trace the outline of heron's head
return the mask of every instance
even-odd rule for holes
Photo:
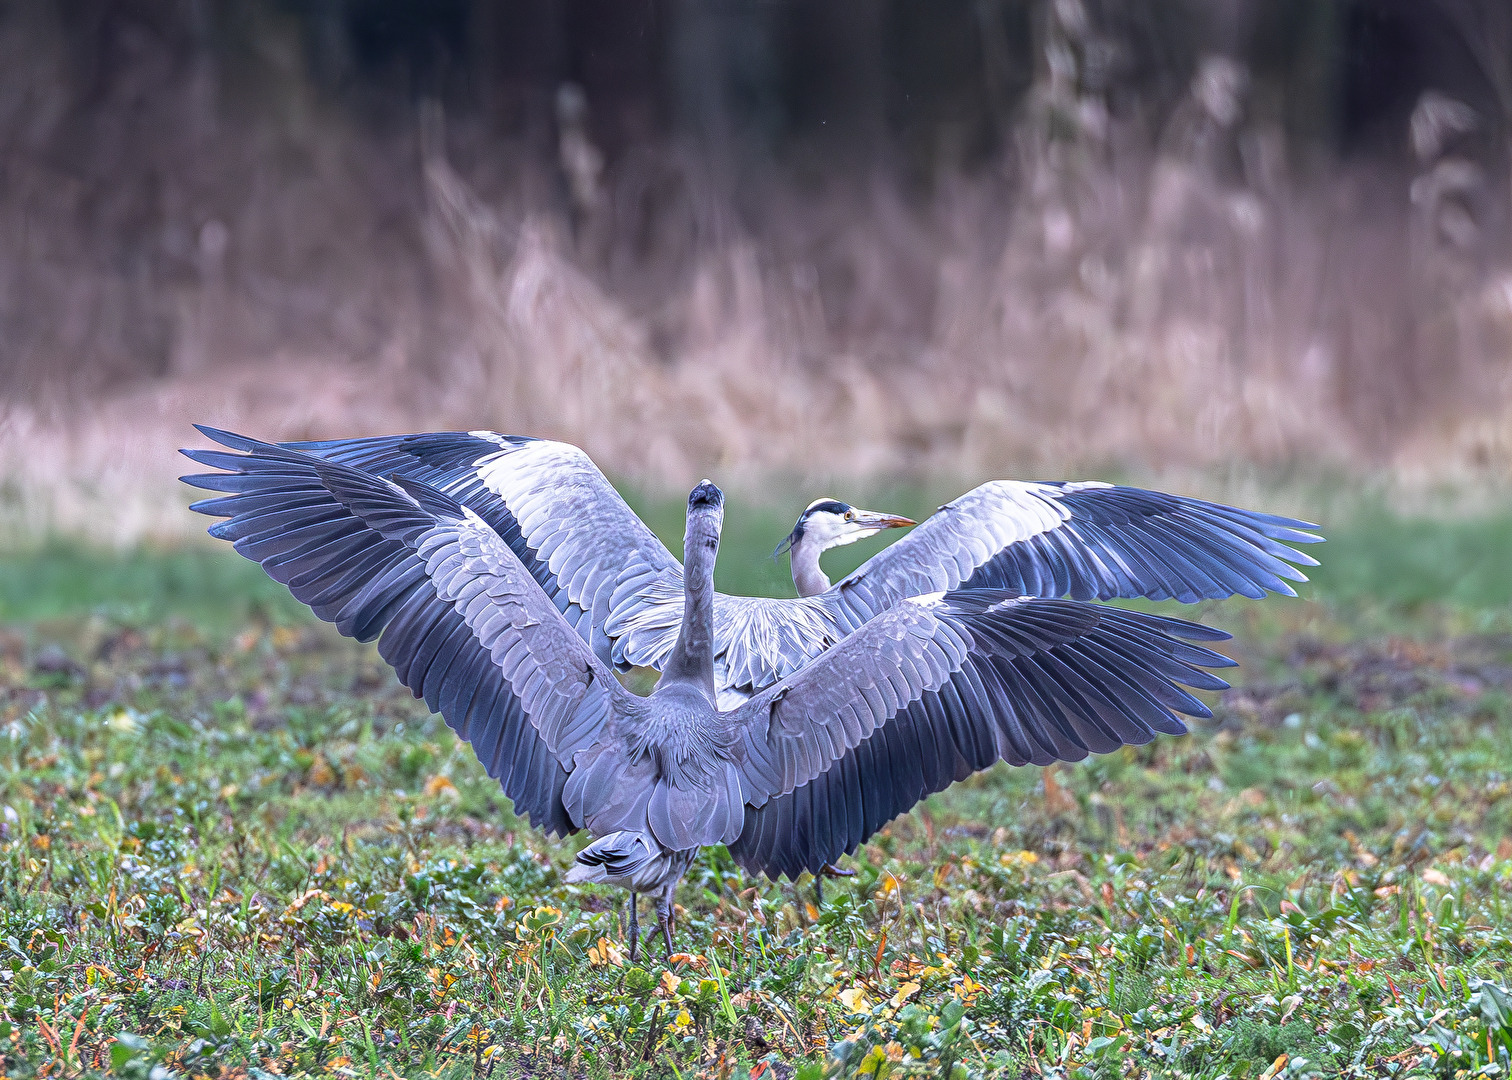
[[[708,479],[703,479],[690,493],[688,506],[691,513],[696,507],[707,506],[722,508],[724,499],[722,491]]]
[[[686,543],[691,544],[696,539],[710,546],[717,546],[722,525],[724,498],[722,491],[710,481],[705,478],[690,493],[687,509],[687,534]]]
[[[905,517],[856,508],[838,500],[827,498],[813,502],[799,518],[792,532],[776,547],[774,557],[804,545],[815,545],[820,552],[856,542],[886,529],[913,526],[916,522]]]

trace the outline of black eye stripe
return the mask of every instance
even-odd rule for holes
[[[844,516],[843,515],[852,509],[848,504],[834,500],[829,500],[810,507],[805,513],[804,517],[817,512],[826,512]]]

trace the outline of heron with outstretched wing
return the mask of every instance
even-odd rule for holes
[[[746,870],[776,876],[819,870],[929,794],[1001,759],[1016,764],[1071,760],[1186,730],[1176,714],[1211,715],[1183,686],[1214,691],[1227,685],[1207,670],[1233,663],[1199,644],[1228,636],[1194,624],[1076,600],[1027,596],[1012,588],[959,588],[959,579],[905,595],[869,588],[828,609],[804,597],[791,610],[832,612],[828,641],[788,669],[784,642],[803,637],[782,614],[757,621],[788,636],[754,637],[751,652],[775,645],[776,662],[749,666],[742,696],[722,702],[716,672],[730,678],[729,617],[712,585],[724,495],[706,481],[689,495],[681,566],[621,502],[579,451],[571,468],[524,483],[520,460],[498,469],[456,457],[456,436],[421,436],[401,449],[370,439],[361,462],[325,443],[301,450],[202,428],[231,450],[185,450],[188,457],[219,471],[185,477],[194,486],[224,493],[193,508],[225,519],[211,528],[347,636],[373,641],[399,678],[467,740],[519,811],[550,833],[589,832],[568,878],[630,888],[631,948],[638,948],[635,895],[654,892],[665,943],[671,951],[672,891],[701,846],[723,843]],[[670,645],[653,649],[662,676],[648,697],[632,695],[613,677],[611,663],[636,663],[634,636],[616,623],[649,610],[674,616]],[[387,452],[425,463],[409,473],[380,458]],[[533,443],[493,437],[505,456]],[[582,516],[570,524],[558,515],[565,505]],[[675,581],[676,604],[662,598]]]

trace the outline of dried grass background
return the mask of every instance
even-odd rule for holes
[[[294,77],[252,117],[226,105],[243,70],[212,69],[143,38],[118,77],[81,106],[67,41],[44,5],[19,5],[0,24],[0,457],[4,525],[10,532],[81,531],[110,544],[192,533],[174,453],[196,419],[276,439],[444,427],[485,427],[573,440],[618,476],[670,490],[708,474],[751,487],[773,476],[798,485],[885,474],[930,477],[1298,465],[1423,480],[1502,478],[1512,464],[1512,273],[1504,118],[1478,113],[1444,95],[1419,101],[1399,161],[1300,167],[1234,59],[1209,55],[1165,114],[1121,119],[1075,63],[1096,45],[1097,28],[1065,2],[1050,5],[1040,44],[1049,59],[1007,125],[1004,152],[988,167],[943,170],[921,187],[884,168],[816,172],[787,164],[718,165],[699,146],[664,140],[605,161],[584,118],[593,105],[563,88],[554,150],[545,158],[427,102],[404,124],[354,126]],[[288,70],[296,43],[275,25],[251,71]]]

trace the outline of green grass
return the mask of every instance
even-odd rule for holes
[[[0,555],[0,623],[31,623],[93,615],[146,625],[177,618],[212,632],[233,632],[256,620],[284,624],[309,622],[311,614],[254,564],[233,554],[227,545],[199,544],[182,548],[141,548],[120,554],[91,548],[74,542],[56,541],[35,548]]]
[[[957,786],[872,838],[817,908],[811,885],[748,880],[720,850],[705,852],[680,890],[679,958],[669,965],[654,942],[638,966],[625,959],[620,893],[562,882],[575,842],[552,843],[517,819],[466,747],[403,692],[373,652],[314,626],[252,566],[214,549],[110,556],[57,547],[9,558],[0,585],[0,860],[0,1071],[10,1075],[238,1075],[751,1076],[1272,1076],[1493,1075],[1512,1066],[1511,955],[1512,843],[1512,640],[1504,635],[1509,576],[1488,549],[1511,536],[1508,516],[1433,528],[1384,515],[1332,527],[1312,600],[1203,605],[1201,618],[1234,630],[1244,680],[1192,735],[1054,770],[999,768]],[[778,591],[786,567],[764,558],[792,521],[733,509],[723,559],[726,586]],[[647,510],[675,525],[676,506]]]
[[[1512,514],[1504,511],[1442,522],[1428,517],[1401,517],[1376,506],[1352,515],[1328,533],[1328,544],[1313,553],[1326,559],[1313,575],[1318,597],[1342,604],[1365,604],[1414,611],[1441,605],[1469,612],[1497,613],[1512,604]]]

